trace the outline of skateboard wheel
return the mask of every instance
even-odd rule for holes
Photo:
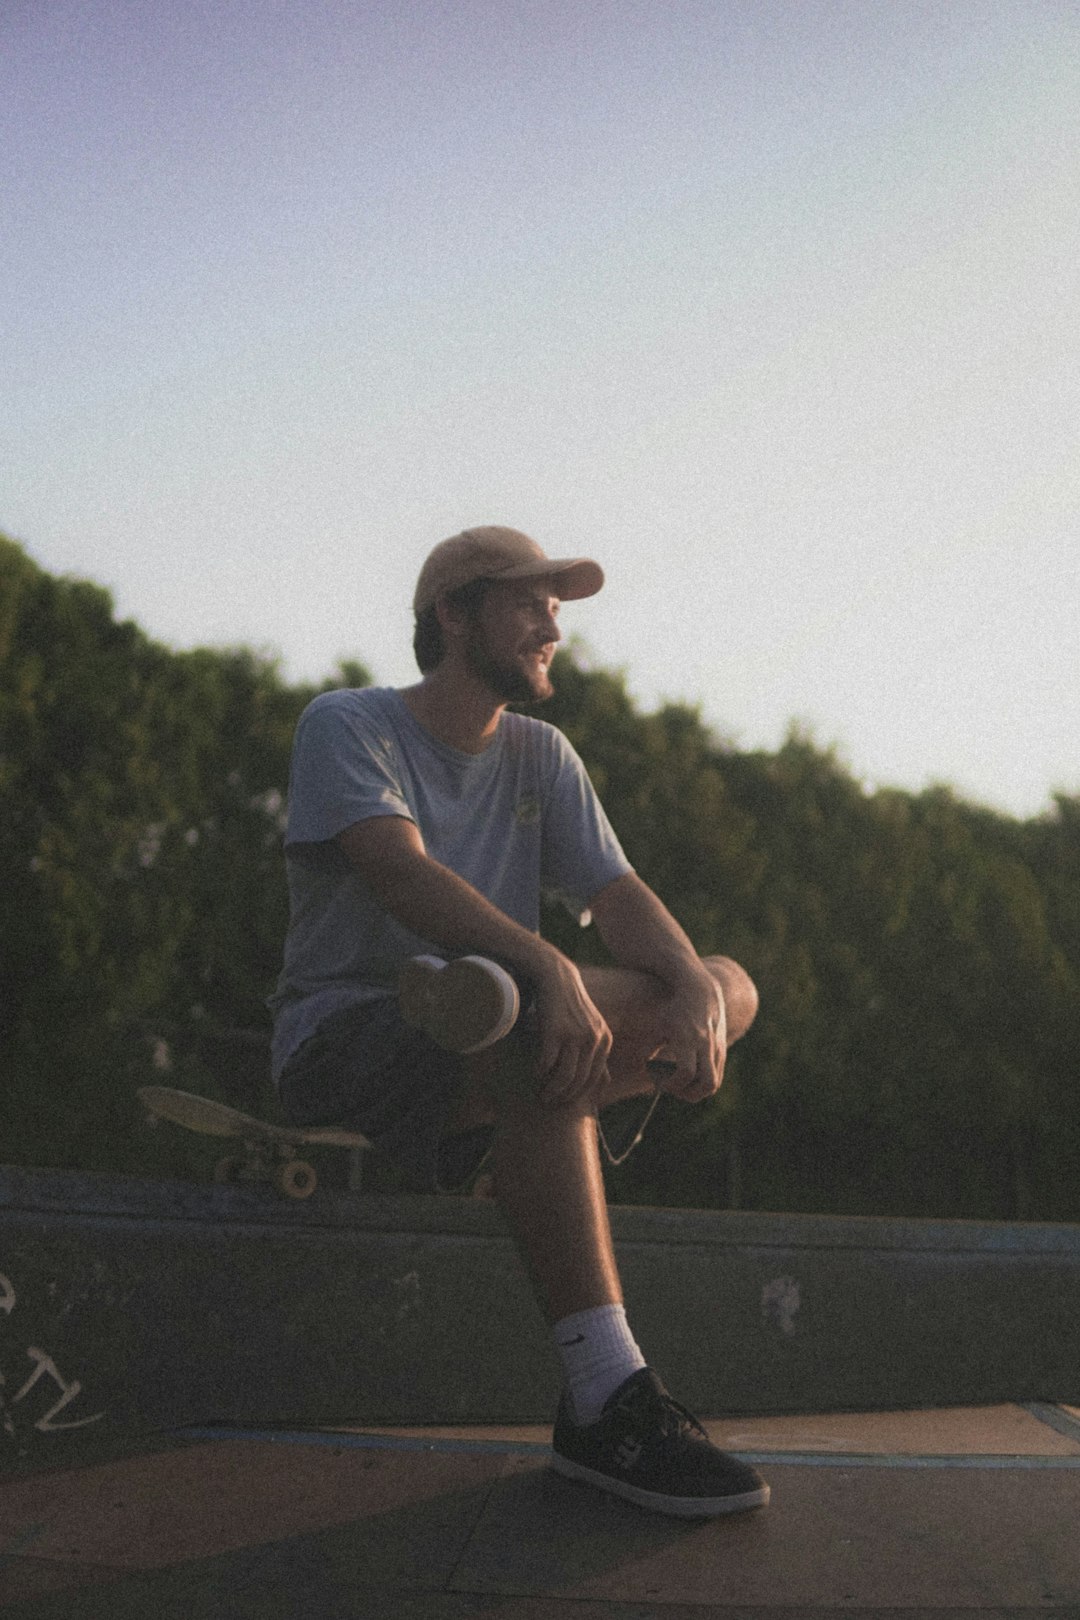
[[[294,1199],[303,1199],[309,1197],[314,1192],[317,1182],[316,1172],[311,1164],[300,1160],[291,1160],[277,1168],[274,1174],[274,1182],[278,1189],[287,1196]]]
[[[232,1156],[221,1158],[215,1165],[213,1171],[213,1181],[217,1184],[232,1184],[240,1180],[244,1165],[243,1160]]]

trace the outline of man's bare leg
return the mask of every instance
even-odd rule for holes
[[[509,1042],[480,1057],[474,1072],[481,1088],[496,1097],[495,1195],[514,1236],[542,1306],[551,1321],[595,1306],[622,1302],[622,1295],[612,1243],[593,1110],[586,1103],[552,1108],[537,1101],[522,1049]],[[619,968],[586,968],[583,975],[590,995],[613,1031],[614,1043],[609,1066],[612,1076],[611,1101],[651,1090],[655,1083],[644,1065],[663,1043],[663,987],[648,975]],[[727,957],[705,958],[724,995],[728,1046],[749,1028],[757,1009],[757,993],[748,975]],[[492,1075],[491,1064],[514,1067],[515,1073]]]
[[[659,1511],[685,1517],[709,1516],[765,1506],[770,1488],[749,1464],[723,1454],[686,1421],[647,1362],[626,1318],[608,1218],[593,1108],[585,1104],[553,1108],[537,1102],[527,1045],[510,1041],[493,1061],[519,1070],[498,1077],[504,1084],[495,1137],[496,1195],[517,1241],[538,1298],[553,1327],[553,1341],[562,1366],[563,1390],[552,1438],[552,1466],[560,1472]],[[614,974],[595,984],[595,998],[619,1041],[634,1055],[624,1067],[629,1094],[650,1079],[643,1062],[663,1039],[637,1015],[644,994],[662,1009],[663,991],[646,977]],[[727,982],[733,987],[729,1043],[752,1022],[757,996],[744,974],[717,969],[728,1002]],[[620,1031],[619,1008],[627,1013]]]
[[[529,1098],[502,1105],[496,1122],[494,1146],[495,1197],[513,1233],[540,1304],[551,1322],[598,1305],[622,1303],[622,1292],[613,1247],[597,1142],[596,1120],[590,1106],[582,1104],[551,1108]]]

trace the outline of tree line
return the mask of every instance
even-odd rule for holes
[[[713,1102],[693,1109],[664,1098],[639,1149],[609,1175],[612,1195],[623,1201],[687,1206],[1012,1219],[1080,1220],[1080,799],[1058,796],[1050,813],[1023,822],[966,802],[947,789],[867,792],[832,752],[794,731],[776,752],[741,751],[721,744],[689,705],[640,713],[619,674],[590,668],[572,648],[557,655],[554,698],[543,710],[581,752],[632,863],[665,900],[702,952],[726,951],[747,965],[762,993],[759,1023],[732,1053],[724,1086]],[[6,1163],[153,1174],[205,1174],[207,1155],[197,1138],[143,1121],[136,1087],[160,1079],[273,1115],[264,1000],[277,975],[287,911],[281,844],[292,728],[318,686],[287,684],[274,661],[243,648],[173,652],[117,618],[106,590],[46,573],[14,542],[0,537],[0,1070],[4,1078],[0,1157]],[[544,930],[578,961],[602,959],[595,933],[551,908]],[[352,662],[323,685],[365,685],[370,673]]]

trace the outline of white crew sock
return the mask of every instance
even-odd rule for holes
[[[579,1424],[591,1423],[598,1418],[607,1399],[631,1375],[647,1364],[629,1329],[623,1304],[611,1304],[572,1314],[558,1321],[554,1328],[554,1339],[562,1364],[574,1417]]]

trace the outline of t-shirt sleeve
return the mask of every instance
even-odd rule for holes
[[[580,759],[566,738],[552,728],[550,739],[553,756],[543,801],[542,887],[549,896],[563,901],[574,913],[583,913],[601,888],[632,870]]]
[[[413,820],[404,792],[393,744],[375,715],[369,713],[353,692],[337,691],[321,695],[304,712],[297,727],[291,763],[286,845],[327,842],[355,823],[378,816],[397,816]]]

